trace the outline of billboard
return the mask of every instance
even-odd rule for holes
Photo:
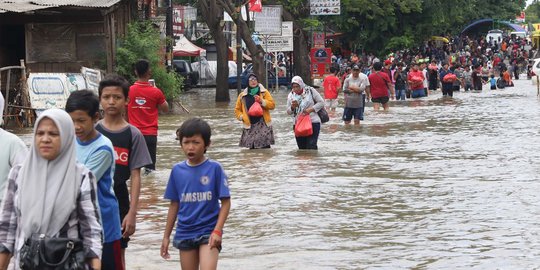
[[[310,0],[310,15],[340,15],[340,0]]]

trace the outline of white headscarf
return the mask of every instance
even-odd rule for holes
[[[0,124],[4,123],[3,122],[3,117],[4,107],[5,101],[3,96],[0,92]]]
[[[51,109],[43,112],[36,121],[34,129],[34,140],[28,156],[24,162],[17,178],[21,219],[20,225],[25,237],[30,237],[32,233],[43,233],[50,237],[55,236],[66,223],[70,215],[77,206],[77,199],[82,180],[84,167],[77,165],[74,126],[68,113],[59,109]],[[59,130],[61,143],[60,154],[53,160],[49,161],[40,156],[35,144],[35,133],[39,123],[45,118],[51,119]]]
[[[294,83],[298,84],[300,87],[300,88],[304,89],[305,85],[305,83],[304,83],[302,78],[299,76],[294,76],[291,81],[291,86]]]

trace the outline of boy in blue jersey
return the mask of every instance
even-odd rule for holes
[[[170,203],[165,230],[160,252],[162,257],[166,259],[171,258],[168,251],[170,240],[170,236],[177,218],[178,222],[173,242],[173,246],[180,250],[180,263],[182,269],[217,269],[217,263],[222,241],[222,231],[231,206],[227,177],[222,167],[218,162],[209,159],[204,155],[210,144],[211,130],[207,122],[197,118],[193,118],[184,122],[177,132],[181,147],[188,160],[173,165],[165,193],[164,198],[169,199]]]
[[[113,190],[113,178],[115,167],[115,160],[113,146],[110,140],[98,132],[94,127],[95,124],[99,118],[99,101],[97,96],[92,92],[88,90],[83,90],[72,92],[66,103],[66,110],[70,115],[73,121],[77,138],[77,160],[89,168],[98,180],[97,185],[97,192],[104,238],[103,240],[102,269],[119,270],[123,270],[121,247],[121,227],[118,203]]]

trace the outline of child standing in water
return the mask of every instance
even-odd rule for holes
[[[177,219],[178,221],[172,245],[180,250],[180,260],[181,268],[185,270],[198,269],[217,269],[218,256],[221,249],[223,227],[228,216],[230,208],[230,196],[226,174],[218,162],[208,159],[205,154],[210,144],[211,130],[209,125],[201,119],[193,118],[184,122],[177,132],[181,148],[188,159],[173,166],[165,192],[164,198],[170,200],[166,224],[160,252],[164,259],[170,259],[169,249],[170,236]]]
[[[492,74],[491,74],[489,82],[490,82],[490,89],[492,90],[496,90],[497,88],[497,80],[496,80],[494,75]]]

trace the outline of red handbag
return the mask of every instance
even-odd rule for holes
[[[254,102],[251,106],[248,111],[248,115],[254,117],[262,117],[263,115],[263,109],[259,102]]]
[[[294,130],[295,134],[295,137],[305,137],[309,136],[313,134],[313,129],[311,119],[309,114],[300,114],[297,118]]]

